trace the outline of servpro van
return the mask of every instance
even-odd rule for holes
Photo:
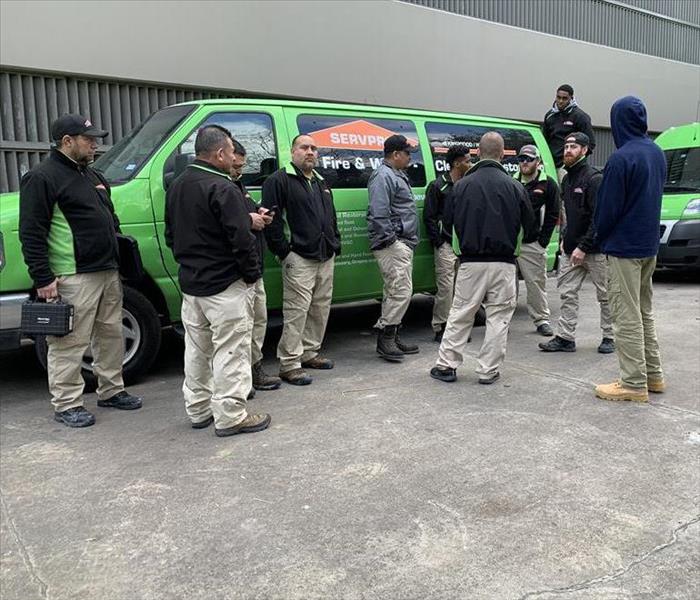
[[[663,149],[667,162],[667,175],[662,203],[660,237],[660,245],[657,261],[659,267],[700,269],[700,122],[671,128],[659,135],[655,141]]]
[[[246,147],[248,162],[242,178],[255,200],[259,201],[262,182],[274,171],[290,162],[291,139],[298,133],[312,134],[319,148],[318,170],[333,190],[342,242],[342,254],[335,260],[334,303],[382,297],[382,280],[375,260],[369,249],[366,224],[367,180],[383,159],[383,141],[392,134],[403,134],[420,147],[408,172],[420,212],[427,184],[448,167],[444,156],[451,145],[464,144],[475,155],[481,135],[495,129],[505,138],[505,168],[513,174],[517,169],[516,151],[525,144],[537,144],[543,157],[547,174],[557,178],[552,156],[538,128],[532,124],[493,118],[365,106],[288,101],[239,99],[199,101],[175,105],[156,112],[93,164],[111,184],[112,198],[123,232],[137,239],[146,275],[143,280],[125,284],[123,320],[125,336],[124,376],[129,380],[148,369],[159,350],[161,326],[179,325],[181,297],[177,282],[177,266],[163,239],[165,190],[194,158],[194,141],[198,129],[207,124],[220,124]],[[22,258],[18,235],[18,193],[0,195],[0,251],[0,347],[17,347],[20,343],[20,315],[22,303],[32,295],[32,283]],[[432,249],[423,232],[415,254],[413,283],[415,293],[435,291]],[[269,309],[282,307],[281,267],[270,254],[266,257],[265,276]],[[549,268],[553,267],[558,241],[555,235],[549,247]],[[37,355],[45,364],[45,340],[36,339]],[[83,364],[87,372],[91,368],[89,355]]]

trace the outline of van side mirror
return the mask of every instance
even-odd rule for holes
[[[195,160],[195,154],[176,154],[170,157],[166,163],[164,171],[163,180],[164,189],[167,189],[178,176],[183,173],[187,166]]]

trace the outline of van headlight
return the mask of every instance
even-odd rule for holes
[[[689,201],[687,205],[682,214],[682,218],[695,218],[700,217],[700,198],[696,198]]]

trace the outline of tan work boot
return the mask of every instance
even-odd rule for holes
[[[245,433],[252,433],[264,430],[269,427],[271,420],[270,414],[248,414],[243,421],[232,427],[219,429],[220,428],[215,428],[215,435],[219,437],[225,437]]]
[[[656,393],[661,393],[665,392],[666,388],[665,382],[663,378],[657,379],[651,378],[647,378],[647,387],[649,392]]]
[[[596,386],[595,391],[597,397],[606,400],[627,401],[648,402],[648,394],[647,390],[642,388],[638,389],[626,388],[617,381],[609,384],[603,384]]]

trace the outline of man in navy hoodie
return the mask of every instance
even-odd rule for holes
[[[610,400],[648,401],[648,391],[660,393],[665,389],[659,349],[652,310],[652,277],[655,267],[659,241],[661,202],[666,173],[666,163],[662,150],[647,137],[647,115],[645,106],[639,98],[628,96],[615,101],[611,110],[611,127],[617,151],[608,160],[599,192],[594,219],[598,242],[609,261],[609,282],[608,291],[621,374],[619,381],[597,386],[595,391],[599,398]]]

